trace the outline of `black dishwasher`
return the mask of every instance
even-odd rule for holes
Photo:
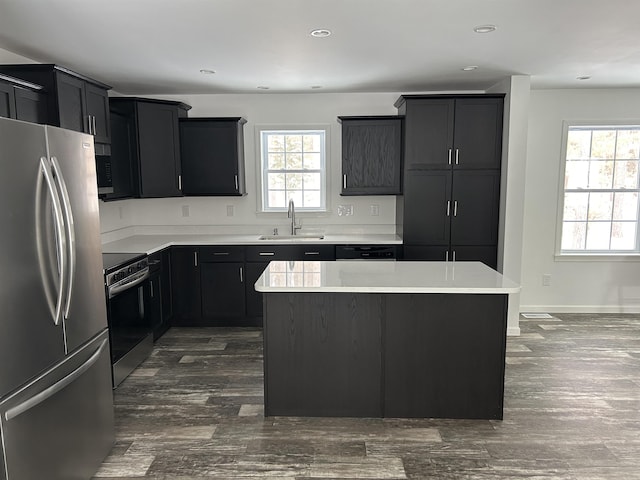
[[[336,245],[335,252],[336,260],[395,260],[400,258],[401,246],[397,245]]]

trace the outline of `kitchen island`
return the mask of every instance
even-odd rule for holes
[[[503,410],[504,376],[508,295],[519,291],[518,285],[479,262],[380,262],[372,261],[306,262],[271,262],[254,286],[264,297],[265,415],[383,417],[466,418],[501,419]]]

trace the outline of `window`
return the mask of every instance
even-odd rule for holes
[[[562,213],[561,253],[618,253],[639,253],[639,191],[640,125],[571,125],[567,126],[564,180],[564,199]]]
[[[326,211],[326,142],[327,132],[324,128],[309,130],[260,130],[260,142],[262,173],[262,210],[266,212],[273,211],[287,211],[289,199],[293,199],[297,211]]]

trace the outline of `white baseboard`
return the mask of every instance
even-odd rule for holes
[[[634,313],[640,313],[640,305],[520,305],[520,312],[543,313]]]
[[[508,327],[507,330],[507,336],[520,336],[520,334],[521,332],[519,327]]]

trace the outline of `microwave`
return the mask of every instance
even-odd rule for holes
[[[96,170],[98,190],[98,194],[101,195],[109,194],[114,192],[112,175],[111,160],[111,155],[96,155]]]

